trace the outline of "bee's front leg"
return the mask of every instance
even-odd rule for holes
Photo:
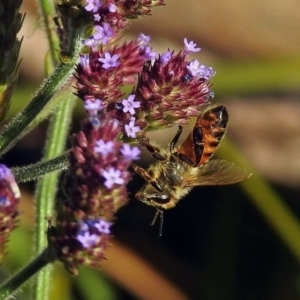
[[[144,178],[147,181],[151,181],[152,179],[152,178],[145,169],[135,164],[131,163],[131,166],[137,174]]]
[[[153,158],[160,161],[165,161],[167,158],[164,156],[160,154],[160,149],[157,147],[153,145],[151,145],[148,138],[143,138],[139,140],[139,146],[144,147],[149,151]]]
[[[162,191],[162,188],[158,181],[154,180],[152,176],[153,174],[148,173],[145,169],[139,166],[132,163],[131,166],[137,174],[144,178],[146,181],[150,183],[153,187],[159,191]]]

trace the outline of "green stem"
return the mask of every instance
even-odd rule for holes
[[[53,215],[54,201],[56,197],[56,187],[57,187],[59,172],[54,172],[43,177],[38,183],[36,191],[37,206],[36,227],[36,233],[35,254],[38,253],[47,246],[47,237],[45,233],[47,231],[48,223],[47,218]],[[58,156],[64,151],[70,124],[72,112],[75,102],[74,95],[69,94],[65,96],[65,101],[60,104],[58,111],[53,117],[48,132],[48,138],[45,147],[44,159],[48,160]],[[33,299],[38,300],[46,300],[49,296],[49,292],[51,271],[50,266],[38,273],[37,279],[34,283],[33,292]]]
[[[30,165],[28,165],[24,167],[16,167],[11,169],[12,172],[17,182],[25,182],[32,181],[38,179],[47,174],[56,171],[60,171],[65,170],[67,169],[69,165],[68,156],[68,151],[64,154],[49,160],[40,162]]]
[[[63,86],[72,74],[74,69],[75,64],[78,59],[79,53],[82,47],[81,39],[81,35],[77,35],[73,40],[74,44],[73,50],[71,55],[72,59],[68,63],[62,62],[52,75],[49,78],[40,88],[36,95],[25,109],[15,117],[11,121],[3,130],[0,136],[0,152],[2,155],[6,152],[23,136],[23,131],[27,132],[26,128],[49,102],[55,92]]]
[[[223,142],[217,153],[224,158],[235,162],[240,166],[244,167],[253,174],[249,179],[241,183],[242,188],[244,189],[253,205],[254,205],[274,230],[297,260],[300,264],[300,222],[290,209],[263,177],[256,171],[237,148],[226,138]]]
[[[40,0],[36,2],[38,2],[41,12],[42,19],[43,23],[43,28],[45,28],[46,33],[48,42],[50,47],[50,53],[51,61],[53,66],[57,65],[58,60],[59,40],[56,33],[55,29],[55,25],[53,19],[54,16],[56,15],[55,2],[51,0]]]
[[[56,70],[52,75],[41,88],[37,94],[25,109],[14,118],[12,120],[3,131],[0,136],[0,144],[1,154],[4,154],[15,143],[21,138],[21,134],[32,121],[35,117],[45,106],[51,98],[55,92],[62,86],[73,72],[74,64],[66,64],[62,63]]]
[[[22,270],[10,279],[0,287],[0,300],[10,299],[13,298],[14,291],[16,291],[21,285],[25,283],[35,274],[48,264],[52,262],[54,262],[55,259],[48,248],[47,248],[29,264]]]

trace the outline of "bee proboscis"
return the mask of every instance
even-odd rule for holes
[[[139,192],[135,195],[137,199],[148,205],[153,206],[157,209],[153,224],[159,214],[161,218],[160,227],[160,236],[162,233],[163,211],[174,207],[178,201],[188,194],[192,188],[197,186],[224,185],[233,184],[247,179],[250,175],[247,171],[225,160],[217,159],[211,159],[223,137],[227,129],[228,119],[228,113],[226,107],[220,104],[208,106],[203,113],[200,113],[191,132],[181,146],[175,146],[182,132],[182,126],[179,126],[178,130],[168,148],[161,148],[149,142],[147,138],[141,140],[141,145],[146,148],[157,161],[156,163],[150,166],[147,170],[136,165],[132,165],[135,171],[144,178],[147,182]]]

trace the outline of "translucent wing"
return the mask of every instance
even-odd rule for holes
[[[224,185],[233,184],[244,180],[252,176],[244,169],[235,165],[234,163],[223,160],[215,159],[209,161],[205,164],[198,168],[198,173],[186,179],[185,186],[188,187],[198,186],[215,185]]]

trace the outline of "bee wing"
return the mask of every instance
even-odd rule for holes
[[[223,160],[215,159],[209,161],[205,164],[198,168],[198,173],[191,178],[191,177],[185,182],[185,186],[190,187],[198,186],[217,185],[224,185],[233,184],[244,180],[252,176],[244,169],[235,165],[234,163]]]

